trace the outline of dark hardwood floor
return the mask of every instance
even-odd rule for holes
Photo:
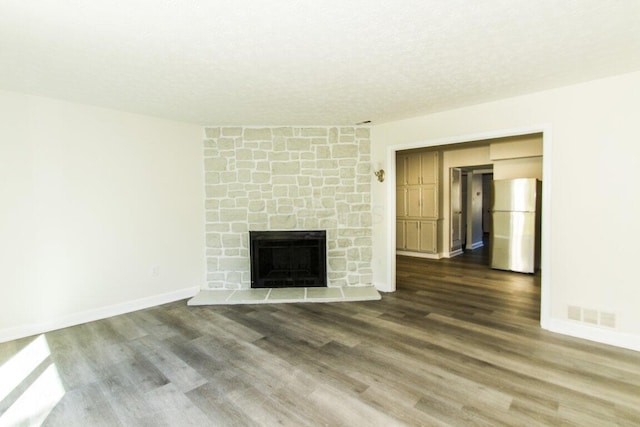
[[[439,261],[398,257],[398,291],[372,302],[189,307],[182,301],[11,342],[0,344],[0,369],[10,367],[47,343],[49,352],[25,365],[33,364],[15,386],[0,378],[0,425],[22,420],[25,425],[35,424],[39,413],[47,426],[308,425],[353,426],[390,425],[574,425],[579,426],[640,425],[640,353],[550,333],[539,329],[539,276],[489,270],[483,249],[454,258]],[[59,381],[59,392],[33,393],[31,389],[41,387],[44,379]],[[32,420],[20,418],[19,407],[25,407]]]

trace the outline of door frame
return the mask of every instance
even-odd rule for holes
[[[552,124],[542,124],[528,127],[498,130],[487,132],[449,137],[388,146],[386,163],[388,168],[386,217],[387,221],[387,245],[386,250],[388,291],[392,292],[396,290],[396,214],[395,210],[396,168],[396,153],[403,150],[432,147],[451,144],[461,144],[499,138],[519,136],[537,133],[542,133],[543,149],[542,167],[543,171],[542,211],[541,216],[542,225],[541,242],[541,288],[540,311],[540,324],[542,328],[549,329],[549,323],[551,316],[551,279],[552,275],[551,254],[551,208],[552,174],[551,168],[552,160]]]

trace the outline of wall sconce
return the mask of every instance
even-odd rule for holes
[[[385,176],[385,171],[382,169],[381,169],[377,171],[374,171],[374,174],[377,178],[379,182],[384,182]]]

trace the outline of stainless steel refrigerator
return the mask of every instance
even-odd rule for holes
[[[540,252],[540,231],[541,183],[538,179],[519,179],[494,180],[492,194],[492,223],[490,240],[491,254],[491,268],[527,273],[533,273],[539,268]]]

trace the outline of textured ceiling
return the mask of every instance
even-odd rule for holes
[[[352,124],[366,120],[378,123],[503,98],[640,69],[640,0],[282,0],[120,0],[98,1],[74,0],[1,0],[0,5],[0,89],[50,97],[201,124],[292,125]]]

